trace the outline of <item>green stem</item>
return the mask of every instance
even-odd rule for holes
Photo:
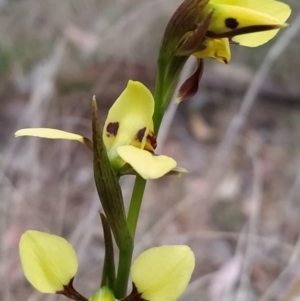
[[[135,235],[139,214],[140,210],[144,192],[146,184],[146,180],[137,175],[135,182],[132,194],[127,220],[127,226],[130,234],[134,242]],[[115,286],[115,294],[116,298],[120,299],[126,297],[127,286],[129,277],[132,258],[133,247],[125,250],[120,250],[119,257],[119,262],[118,267],[117,278]]]
[[[146,185],[146,180],[145,180],[139,176],[136,176],[127,217],[127,227],[134,243],[135,235],[141,206]],[[126,295],[127,285],[130,271],[132,256],[133,248],[130,250],[128,249],[124,251],[120,250],[119,259],[117,278],[115,286],[115,295],[117,299],[124,298]],[[159,64],[159,71],[157,75],[157,79],[155,93],[155,102],[156,100],[155,108],[160,107],[163,105],[164,71]],[[153,117],[154,125],[157,134],[163,115],[162,110],[156,109]]]
[[[133,249],[133,245],[132,248],[129,248],[125,250],[120,250],[119,255],[119,261],[118,266],[117,277],[115,285],[115,291],[114,291],[116,299],[121,299],[125,297],[127,294],[127,289],[130,270],[132,257]]]
[[[155,109],[153,117],[154,127],[156,137],[159,131],[160,125],[164,115],[165,111],[168,106],[175,89],[180,72],[188,57],[174,57],[169,59],[168,65],[163,58],[158,58],[158,66],[157,77],[154,95],[155,103]]]
[[[165,62],[163,58],[159,57],[157,68],[158,68],[156,84],[154,96],[155,102],[155,109],[153,117],[155,135],[157,135],[159,130],[160,125],[172,91],[174,83],[174,79],[172,77],[166,81],[166,74],[167,70]],[[130,204],[127,217],[127,228],[132,239],[134,241],[137,225],[139,215],[144,193],[146,185],[146,180],[137,175],[134,185]],[[115,297],[119,299],[124,298],[126,295],[127,287],[130,271],[134,243],[131,245],[127,245],[125,249],[120,249],[117,276],[115,287]]]
[[[158,59],[157,66],[158,70],[157,68],[156,82],[154,94],[155,104],[155,109],[153,117],[154,129],[155,134],[157,137],[159,129],[160,125],[164,112],[162,109],[164,98],[164,89],[166,69],[167,69],[166,65],[163,59],[159,57]]]
[[[134,240],[137,224],[140,210],[143,197],[146,184],[146,180],[145,180],[139,176],[137,176],[135,182],[133,190],[130,204],[127,219],[127,223],[129,232]]]

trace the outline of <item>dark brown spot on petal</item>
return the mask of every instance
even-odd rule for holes
[[[113,123],[109,123],[106,128],[106,135],[107,137],[116,136],[119,128],[119,123],[117,122],[111,122]]]
[[[153,150],[156,149],[157,145],[157,140],[153,132],[150,132],[147,137],[147,142],[148,140],[151,146],[152,146]]]
[[[146,128],[147,127],[140,129],[137,134],[136,136],[136,140],[140,142],[143,140],[145,134]]]
[[[228,18],[226,19],[225,20],[225,26],[230,29],[235,29],[237,28],[239,24],[237,20],[234,18]]]

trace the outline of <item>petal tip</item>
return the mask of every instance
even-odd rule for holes
[[[27,129],[23,129],[16,131],[14,134],[15,137],[19,137],[29,135],[27,133]]]
[[[180,94],[179,96],[178,93],[175,99],[175,103],[174,101],[175,105],[177,105],[183,101],[184,100],[181,96],[180,98]]]
[[[19,137],[20,135],[20,130],[19,130],[15,132],[14,135],[15,137]]]

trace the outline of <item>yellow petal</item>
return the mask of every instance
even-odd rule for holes
[[[155,179],[159,178],[163,176],[173,169],[177,164],[175,160],[169,157],[160,155],[154,155],[146,150],[142,150],[132,146],[122,146],[117,149],[117,151],[120,157],[126,162],[131,165],[133,169],[145,179]]]
[[[284,24],[289,17],[291,13],[290,7],[286,4],[279,1],[269,0],[253,0],[251,1],[247,0],[247,7],[272,16],[278,20],[278,22]],[[277,30],[272,30],[264,32],[248,34],[234,37],[233,40],[237,42],[241,45],[251,47],[256,47],[262,45],[270,40],[278,33],[279,29],[275,29]]]
[[[188,170],[184,168],[178,167],[173,168],[170,172],[169,172],[165,175],[173,175],[182,176],[180,175],[184,174],[188,173]]]
[[[206,48],[193,54],[195,56],[198,58],[203,58],[208,56],[215,59],[220,62],[223,63],[228,64],[230,61],[231,57],[231,53],[228,39],[227,38],[217,39],[213,39],[207,38],[204,43],[204,47]]]
[[[142,149],[145,144],[145,140],[152,123],[152,117],[154,110],[154,100],[151,93],[142,83],[135,81],[129,81],[126,88],[110,109],[104,126],[103,139],[105,145],[108,151],[113,148],[116,150],[117,146],[129,145],[138,141]],[[116,156],[114,151],[112,155],[109,151],[109,158]]]
[[[114,297],[113,293],[111,292],[109,288],[105,287],[101,287],[90,299],[90,301],[117,301]]]
[[[242,7],[247,8],[272,16],[277,19],[278,23],[284,23],[288,18],[291,12],[291,11],[290,7],[286,4],[282,2],[273,0],[210,0],[210,3],[219,4],[230,5]]]
[[[26,136],[40,137],[41,138],[56,139],[73,140],[78,141],[84,144],[84,137],[73,133],[68,132],[55,129],[47,128],[29,128],[27,129],[23,129],[19,130],[15,133],[15,137]]]
[[[206,8],[206,11],[214,8],[213,18],[210,25],[209,30],[215,33],[219,33],[230,32],[230,28],[225,25],[227,19],[231,19],[236,21],[236,25],[235,29],[240,28],[245,28],[250,26],[269,25],[277,25],[282,28],[286,26],[285,22],[290,15],[291,11],[289,6],[281,2],[273,0],[211,0],[209,4]],[[251,47],[255,47],[263,44],[267,42],[275,36],[279,29],[272,30],[261,32],[238,35],[233,38],[233,41],[237,42],[241,45]]]
[[[75,275],[78,267],[77,257],[73,248],[66,240],[58,236],[36,231],[26,231],[22,236],[19,245],[19,249],[21,261],[24,273],[29,282],[39,291],[45,293],[54,293],[58,291],[63,290],[63,286],[68,284]]]
[[[212,19],[209,28],[209,30],[215,33],[222,33],[229,32],[234,29],[247,27],[251,26],[262,25],[273,25],[281,23],[275,17],[259,11],[251,9],[247,7],[243,7],[232,5],[223,5],[219,4],[213,5],[211,4],[207,7],[214,10]],[[235,24],[230,27],[225,20],[230,19],[235,20]]]
[[[131,268],[131,277],[139,293],[142,293],[141,297],[146,300],[155,301],[172,301],[177,300],[184,291],[191,277],[195,264],[194,254],[188,246],[165,246],[152,248],[142,253],[134,262]]]

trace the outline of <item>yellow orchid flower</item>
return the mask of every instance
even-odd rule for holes
[[[280,29],[289,26],[285,23],[290,15],[291,11],[290,7],[286,4],[275,0],[210,0],[203,11],[204,15],[211,11],[213,11],[211,20],[208,29],[207,36],[212,37],[224,38],[225,37],[229,38],[240,45],[250,47],[257,47],[267,42],[275,36]]]
[[[109,111],[104,127],[103,134],[103,141],[106,148],[109,159],[114,169],[118,171],[122,170],[124,174],[129,173],[125,163],[129,164],[139,175],[145,179],[155,179],[172,172],[179,173],[186,172],[185,170],[176,168],[177,164],[175,160],[167,156],[155,155],[154,152],[156,145],[156,140],[153,131],[153,124],[152,117],[154,110],[154,100],[152,94],[142,83],[135,81],[129,81],[126,88],[113,105]],[[18,130],[15,134],[16,137],[25,136],[32,136],[53,139],[58,139],[75,140],[91,148],[92,142],[88,139],[79,135],[54,129],[40,128]]]
[[[24,233],[21,237],[19,245],[19,249],[21,261],[24,273],[29,282],[39,291],[45,293],[55,293],[64,289],[64,286],[68,285],[75,275],[78,268],[78,263],[75,251],[71,245],[64,239],[58,236],[32,230]]]
[[[275,36],[280,29],[288,26],[285,22],[289,17],[291,10],[289,6],[281,2],[273,0],[196,0],[202,3],[203,8],[200,13],[200,29],[186,33],[179,43],[179,54],[182,49],[187,50],[187,45],[182,41],[191,39],[188,44],[191,48],[191,53],[198,58],[211,57],[221,62],[229,63],[231,57],[229,43],[233,43],[249,47],[257,47],[267,42]],[[192,51],[196,45],[197,51]]]
[[[187,56],[193,55],[199,59],[198,68],[194,74],[180,87],[177,97],[177,102],[190,98],[198,91],[198,84],[203,72],[203,58],[210,57],[220,62],[227,64],[230,62],[231,56],[230,43],[250,47],[257,47],[267,42],[275,36],[281,28],[288,26],[285,22],[290,15],[291,11],[290,7],[284,3],[274,0],[185,0],[173,15],[167,27],[161,44],[160,57],[169,61],[170,66],[168,70],[172,70],[183,67]],[[165,78],[171,78],[173,74],[166,74]],[[166,72],[164,67],[160,73]]]
[[[131,276],[133,284],[136,289],[135,293],[140,294],[143,299],[151,301],[173,301],[178,299],[182,294],[186,288],[190,280],[195,264],[194,254],[188,246],[180,245],[171,245],[152,248],[145,251],[133,262],[131,269]],[[133,290],[133,295],[135,290]]]
[[[230,54],[229,41],[243,46],[252,47],[256,47],[266,43],[278,33],[279,29],[288,26],[285,22],[290,15],[291,11],[289,6],[281,2],[273,0],[210,0],[203,11],[203,17],[212,11],[212,15],[203,44],[204,50],[192,54],[199,58],[207,56],[211,57],[219,61],[227,63],[230,61]]]
[[[131,276],[133,284],[133,289],[130,295],[121,300],[140,300],[140,297],[145,300],[152,301],[176,301],[184,291],[190,279],[194,269],[195,261],[194,254],[188,246],[180,245],[174,245],[172,246],[164,246],[152,248],[147,250],[138,256],[131,267]],[[38,290],[44,293],[60,293],[70,298],[69,292],[72,286],[73,299],[81,301],[88,300],[75,291],[71,284],[77,270],[77,259],[73,248],[67,241],[58,236],[36,231],[27,231],[22,235],[20,243],[20,253],[23,270],[27,279]],[[91,297],[89,301],[115,301],[113,294],[108,288],[103,287]]]
[[[154,100],[152,94],[144,85],[139,82],[129,81],[127,87],[114,104],[109,111],[104,127],[103,134],[103,140],[107,149],[108,155],[113,165],[118,169],[126,162],[131,165],[133,169],[145,179],[156,179],[166,174],[176,167],[176,161],[169,157],[163,156],[157,156],[153,154],[156,147],[156,140],[153,131],[153,123],[152,118],[154,111]]]

